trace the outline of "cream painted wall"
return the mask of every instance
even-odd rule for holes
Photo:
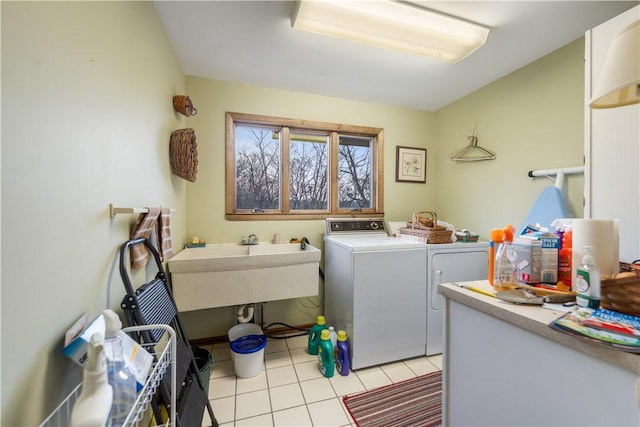
[[[384,128],[385,217],[390,220],[405,220],[411,217],[412,212],[434,206],[435,177],[432,159],[428,156],[427,184],[395,183],[395,151],[397,145],[427,148],[429,154],[434,149],[432,116],[424,112],[388,106],[224,82],[192,77],[187,77],[188,92],[198,110],[198,114],[189,119],[188,124],[196,129],[198,149],[198,179],[188,186],[187,207],[187,236],[196,235],[210,242],[239,242],[242,236],[255,233],[261,241],[269,241],[276,232],[284,239],[306,236],[314,246],[322,248],[324,221],[225,221],[224,191],[225,112],[229,111],[322,121]],[[269,302],[265,308],[265,323],[284,322],[294,325],[314,322],[316,314],[321,314],[321,297],[300,300]],[[189,312],[183,315],[191,338],[226,335],[228,329],[236,323],[233,308]]]
[[[107,283],[111,282],[111,307],[117,306],[124,292],[112,258],[118,246],[127,238],[134,216],[107,217],[109,201],[122,206],[162,205],[176,207],[171,227],[177,248],[192,234],[214,242],[230,242],[252,232],[267,241],[275,232],[284,237],[307,235],[315,246],[322,246],[323,221],[275,222],[229,222],[224,219],[224,111],[233,111],[382,127],[385,131],[385,211],[388,220],[406,220],[414,210],[435,209],[445,220],[486,234],[488,229],[525,216],[527,208],[548,181],[525,177],[528,169],[570,166],[582,163],[582,44],[581,40],[434,113],[188,77],[183,76],[151,2],[2,2],[2,336],[2,425],[37,425],[79,379],[80,370],[61,354],[63,333],[83,311],[95,316],[106,305]],[[198,180],[192,184],[170,175],[167,147],[171,130],[186,126],[196,128],[200,160]],[[396,145],[428,148],[427,184],[394,183]],[[267,303],[266,322],[309,323],[321,309],[320,298]],[[186,318],[191,339],[225,334],[234,321],[231,308],[190,313]],[[467,143],[457,132],[470,132],[473,122],[478,123],[480,143],[499,152],[496,161],[471,164],[451,164],[446,155]],[[171,95],[186,92],[191,96],[200,114],[187,120],[171,109]],[[571,178],[569,191],[575,207],[583,189],[580,179]],[[138,272],[133,281],[145,280],[144,272]]]
[[[529,170],[583,166],[584,117],[584,37],[440,110],[435,115],[435,145],[434,162],[436,166],[436,208],[442,216],[458,226],[474,230],[487,240],[490,228],[501,228],[510,223],[517,227],[521,225],[542,189],[555,183],[545,178],[529,178],[527,174]],[[497,153],[496,160],[473,162],[452,162],[447,155],[469,144],[463,135],[470,135],[476,122],[480,145]],[[584,175],[566,175],[565,192],[569,213],[576,217],[583,217],[583,197]]]
[[[385,217],[389,220],[408,220],[415,210],[435,210],[442,219],[462,228],[474,229],[487,240],[489,229],[511,223],[519,227],[542,188],[554,184],[544,178],[531,179],[526,175],[529,170],[582,165],[583,135],[583,38],[536,62],[497,81],[435,113],[424,112],[190,77],[186,79],[188,90],[200,113],[189,121],[198,134],[199,163],[198,181],[189,185],[187,203],[187,234],[204,238],[209,242],[236,242],[244,235],[256,233],[262,241],[268,241],[277,232],[282,238],[308,236],[312,243],[322,249],[323,221],[297,221],[232,222],[224,220],[224,112],[230,111],[381,127],[385,129]],[[317,314],[322,314],[322,285],[319,298],[272,302],[265,306],[265,323],[284,322],[293,325],[311,323]],[[427,184],[395,183],[395,149],[397,145],[423,147],[428,149]],[[230,308],[187,312],[184,317],[192,337],[221,336],[235,323],[234,310]],[[469,163],[453,163],[447,155],[469,143],[458,133],[470,134],[475,122],[478,126],[480,144],[497,152],[497,160]],[[583,176],[571,175],[566,178],[567,201],[573,216],[582,217]]]
[[[151,2],[2,2],[2,295],[1,304],[2,347],[1,360],[2,403],[1,426],[32,426],[40,423],[80,379],[81,370],[62,354],[64,332],[84,311],[94,318],[107,304],[107,285],[111,281],[111,308],[117,308],[125,292],[113,258],[119,245],[127,239],[136,215],[120,215],[111,220],[107,211],[110,202],[129,207],[164,205],[177,208],[171,225],[174,238],[179,242],[185,241],[185,181],[171,175],[168,157],[168,143],[171,130],[184,126],[185,119],[172,111],[172,95],[185,92],[185,79]],[[135,284],[145,280],[144,272],[135,273]]]

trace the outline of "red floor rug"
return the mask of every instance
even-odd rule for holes
[[[342,400],[359,427],[428,427],[441,425],[442,403],[442,373],[439,371],[353,395],[345,396]]]

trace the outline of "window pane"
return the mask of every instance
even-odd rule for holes
[[[236,209],[280,209],[280,135],[272,129],[253,126],[236,125],[235,129],[236,181]]]
[[[290,210],[328,210],[328,136],[297,133],[291,133],[290,138],[289,151],[290,191]]]
[[[353,209],[368,208],[372,208],[372,200],[371,193],[372,187],[371,183],[373,138],[367,138],[339,135],[339,142],[338,175],[338,196],[339,208]]]

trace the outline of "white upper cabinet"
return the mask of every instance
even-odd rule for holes
[[[640,259],[640,104],[608,109],[591,109],[588,105],[601,75],[604,61],[612,41],[613,36],[640,18],[640,6],[636,6],[624,13],[586,32],[585,47],[585,205],[584,218],[606,218],[619,220],[620,246],[620,260],[627,262]]]

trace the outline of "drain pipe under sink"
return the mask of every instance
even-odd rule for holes
[[[253,318],[254,312],[254,304],[252,303],[250,304],[246,304],[239,307],[237,311],[237,319],[238,323],[247,323]],[[246,310],[246,315],[245,313]]]

